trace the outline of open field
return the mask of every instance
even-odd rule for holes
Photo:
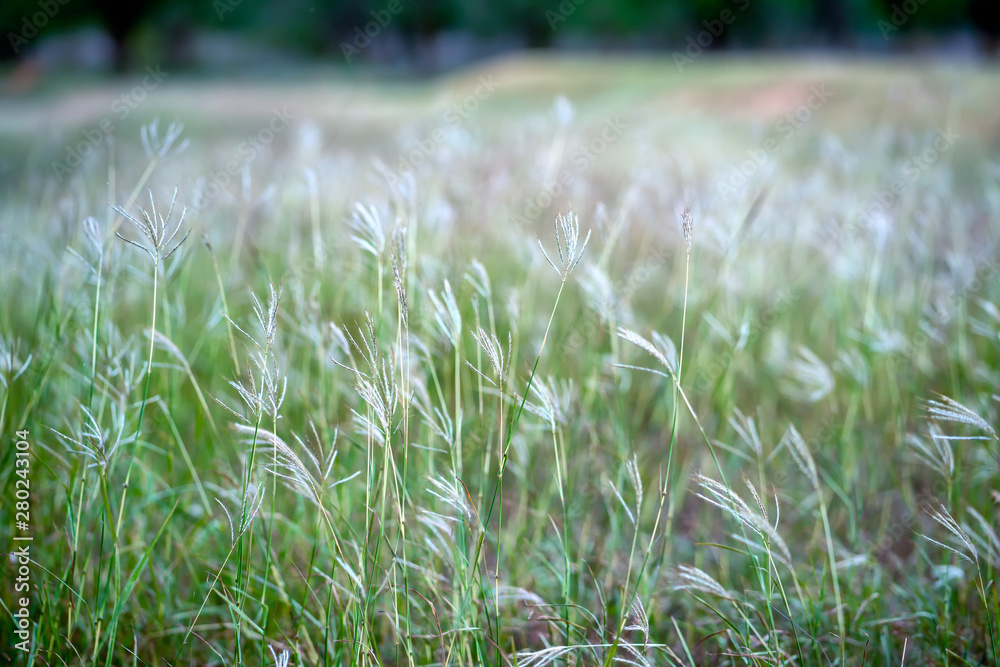
[[[434,81],[362,80],[331,71],[226,82],[153,71],[116,84],[49,82],[0,103],[0,381],[0,542],[5,558],[0,656],[21,665],[547,665],[998,664],[1000,608],[995,582],[1000,561],[1000,398],[1000,68],[920,62],[722,60],[704,56],[678,69],[673,60],[505,58]]]

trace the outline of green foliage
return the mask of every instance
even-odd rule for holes
[[[185,117],[187,129],[122,126],[59,182],[50,167],[82,133],[72,128],[33,142],[0,204],[0,414],[0,436],[29,430],[32,550],[29,655],[14,650],[12,615],[2,623],[0,655],[18,664],[381,665],[815,664],[988,663],[997,659],[997,411],[1000,239],[991,225],[1000,192],[986,134],[997,103],[996,73],[979,69],[696,63],[683,75],[668,61],[626,63],[511,61],[428,86],[283,85],[235,97],[218,118],[206,116],[204,85],[166,84],[139,114],[170,108]],[[238,146],[270,123],[242,107],[251,99],[288,101],[293,122],[248,157]],[[790,133],[777,124],[803,108],[821,81],[831,93]],[[919,108],[883,107],[901,79],[927,104]],[[12,499],[17,479],[12,447],[0,452],[0,489]],[[480,104],[458,125],[443,113],[471,96]],[[393,167],[423,143],[431,146],[405,175]],[[475,99],[480,75],[503,83],[494,94]],[[538,81],[553,81],[575,101],[557,100]],[[5,513],[0,542],[10,545],[17,530]],[[330,121],[328,96],[351,101]],[[946,111],[958,114],[963,126],[940,127]],[[2,590],[5,616],[16,608],[11,589]]]

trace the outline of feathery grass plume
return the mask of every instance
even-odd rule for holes
[[[352,216],[348,223],[353,233],[351,238],[361,249],[376,258],[381,258],[385,250],[386,242],[386,233],[378,210],[373,204],[366,207],[358,201],[353,207]]]
[[[215,497],[216,502],[223,508],[230,526],[231,541],[234,542],[248,531],[262,506],[264,501],[266,485],[251,481],[248,485],[245,493],[237,488],[228,488],[221,491],[222,499]],[[223,501],[223,499],[233,504],[238,511],[232,513]],[[233,523],[233,515],[239,517],[239,522]]]
[[[790,397],[797,400],[813,403],[820,401],[832,391],[835,385],[835,379],[831,370],[815,353],[803,346],[799,346],[799,356],[786,365],[786,371],[790,376],[789,381],[782,386],[783,392]]]
[[[967,523],[962,524],[965,532],[983,555],[985,559],[995,567],[1000,567],[1000,536],[988,520],[972,506],[966,506],[964,511],[973,518],[978,526],[978,531]]]
[[[672,377],[676,379],[678,357],[676,348],[670,337],[654,331],[652,337],[655,344],[647,340],[635,332],[619,326],[618,334],[621,338],[637,346],[651,354],[665,367]]]
[[[34,355],[30,353],[22,359],[20,351],[22,342],[19,338],[8,339],[0,335],[0,380],[5,388],[9,388],[9,384],[17,379],[26,371]]]
[[[184,124],[177,121],[171,122],[167,128],[165,135],[161,138],[159,134],[159,117],[149,123],[141,126],[140,131],[140,137],[146,156],[151,160],[163,160],[170,156],[174,156],[182,152],[189,146],[190,140],[186,139],[175,146],[176,141],[180,138],[184,128]]]
[[[428,493],[442,502],[454,511],[454,518],[462,520],[471,527],[477,527],[478,521],[474,522],[476,515],[462,486],[454,481],[448,481],[439,476],[427,478],[429,485],[426,489]]]
[[[581,650],[581,646],[551,646],[536,650],[524,650],[517,653],[516,658],[516,664],[520,667],[545,667],[561,659]]]
[[[971,538],[952,516],[945,506],[941,504],[938,509],[928,511],[929,516],[948,531],[957,542],[955,546],[945,544],[922,534],[921,537],[955,554],[978,567],[979,563],[978,551]]]
[[[508,342],[506,354],[496,335],[488,332],[481,327],[472,333],[473,338],[478,343],[490,362],[496,382],[476,368],[470,362],[466,361],[470,368],[494,387],[505,384],[508,376],[511,358],[512,342],[511,334],[508,330]]]
[[[89,269],[91,275],[96,278],[100,274],[105,254],[105,249],[98,222],[93,216],[89,216],[83,220],[81,225],[83,230],[83,237],[94,259],[93,263],[82,255],[72,247],[67,247],[67,251],[84,266]]]
[[[440,438],[447,444],[454,442],[454,423],[450,415],[439,407],[430,407],[429,402],[429,397],[425,394],[415,401],[418,413],[422,416],[422,423],[433,433]]]
[[[323,510],[323,498],[326,491],[346,482],[361,474],[360,470],[343,479],[333,479],[333,469],[338,455],[337,440],[339,430],[335,429],[332,443],[325,453],[314,424],[310,421],[311,437],[306,440],[316,444],[310,445],[295,434],[295,440],[298,445],[298,452],[294,450],[279,436],[264,428],[255,429],[251,426],[240,424],[233,424],[234,431],[250,438],[256,433],[256,437],[273,449],[273,457],[265,457],[265,470],[283,480],[288,487]]]
[[[817,469],[813,458],[803,438],[793,424],[789,424],[785,434],[779,444],[778,449],[785,447],[790,453],[800,469],[807,478],[815,491],[820,494],[821,487]]]
[[[488,301],[491,301],[493,295],[492,286],[488,273],[484,265],[478,259],[473,259],[470,263],[470,267],[464,275],[464,279],[472,286],[479,296]]]
[[[706,494],[696,493],[698,497],[723,510],[729,514],[740,523],[758,535],[765,544],[776,546],[787,563],[792,563],[792,558],[786,543],[777,531],[777,523],[772,526],[763,514],[753,510],[740,496],[727,486],[707,477],[700,473],[696,473],[692,477],[693,481],[704,490]]]
[[[734,594],[726,589],[710,575],[699,568],[682,564],[677,566],[671,573],[669,579],[672,590],[677,591],[686,591],[703,593],[728,600],[735,600]]]
[[[267,644],[270,651],[276,667],[289,667],[291,653],[287,648],[283,648],[280,652],[276,652],[273,644]]]
[[[86,405],[79,405],[83,419],[74,425],[70,436],[55,429],[50,428],[63,442],[70,453],[80,455],[94,462],[87,464],[88,468],[99,467],[104,475],[107,475],[114,455],[120,445],[130,443],[135,439],[135,435],[123,438],[124,426],[124,413],[116,403],[111,403],[111,417],[112,427],[104,429],[100,425],[96,416]],[[72,450],[71,445],[77,448]]]
[[[870,365],[860,351],[857,346],[853,346],[848,349],[840,350],[837,354],[836,360],[833,365],[833,369],[840,372],[853,380],[858,386],[866,388],[870,386],[871,382],[872,373]]]
[[[437,339],[450,348],[458,345],[462,330],[462,316],[452,289],[447,278],[444,282],[444,290],[438,293],[428,288],[428,294],[433,307],[434,322],[437,327]]]
[[[625,462],[626,473],[626,477],[633,489],[634,503],[634,508],[630,508],[623,496],[614,483],[608,480],[611,489],[626,513],[631,523],[636,527],[640,516],[644,493],[643,486],[637,463],[637,455],[633,453],[633,456]]]
[[[751,321],[750,316],[750,311],[746,310],[737,330],[735,336],[712,314],[707,312],[703,314],[703,318],[709,325],[727,344],[736,353],[741,352],[745,347],[749,339]]]
[[[693,219],[691,213],[690,207],[686,206],[681,215],[683,236],[685,241],[686,251],[689,256],[691,254],[693,242]]]
[[[955,465],[954,454],[949,439],[945,438],[936,424],[932,422],[929,428],[930,444],[920,437],[914,434],[908,435],[907,441],[913,449],[917,459],[929,468],[937,472],[947,479],[951,479],[955,471]]]
[[[599,266],[592,264],[586,264],[583,272],[577,280],[587,298],[589,305],[597,314],[602,322],[627,323],[632,319],[627,302],[616,294],[614,286],[608,276]]]
[[[810,482],[819,501],[820,518],[823,526],[827,547],[827,554],[833,586],[836,613],[840,638],[840,651],[842,658],[845,652],[846,623],[843,609],[838,570],[838,561],[835,556],[835,548],[823,491],[815,462],[807,445],[793,424],[789,424],[788,428],[779,445],[778,450],[784,444],[795,460],[797,465]]]
[[[640,633],[643,637],[643,645],[648,644],[649,640],[650,630],[649,619],[644,606],[639,596],[635,596],[630,608],[630,614],[631,622],[623,628],[626,631],[635,631]]]
[[[362,371],[357,365],[343,367],[355,375],[355,389],[362,400],[371,410],[378,423],[374,425],[366,416],[353,409],[352,411],[362,432],[375,438],[382,444],[392,429],[392,419],[400,399],[400,395],[395,376],[395,360],[390,356],[384,356],[376,338],[376,326],[372,315],[366,311],[365,325],[359,329],[358,339],[348,332],[347,337],[366,365],[366,370]]]
[[[993,440],[1000,443],[1000,438],[990,424],[975,412],[951,398],[938,393],[940,400],[927,400],[925,410],[929,418],[934,419],[973,426],[988,433],[990,437],[982,436],[949,436],[941,435],[937,437],[948,440]]]
[[[525,404],[525,408],[530,412],[540,417],[547,425],[568,425],[571,407],[577,397],[576,387],[572,380],[564,380],[558,381],[551,376],[543,380],[532,384],[530,393],[537,397],[537,402],[529,399]]]
[[[132,394],[146,376],[146,367],[141,363],[140,354],[133,338],[124,339],[117,327],[109,324],[106,336],[107,342],[100,351],[100,355],[104,360],[104,371],[99,371],[95,378],[95,389],[115,403],[124,411]]]
[[[567,279],[580,262],[591,236],[590,230],[581,244],[579,222],[577,215],[571,211],[565,214],[561,213],[556,215],[554,226],[557,254],[559,261],[558,267],[552,260],[539,239],[538,244],[546,260],[560,275],[563,282]]]
[[[409,313],[404,276],[406,271],[405,258],[406,258],[405,251],[401,253],[397,250],[394,250],[391,257],[394,287],[395,287],[399,304],[399,312],[401,320],[401,325],[404,330],[408,330],[408,319]],[[402,257],[402,268],[400,268],[400,257]]]
[[[275,357],[259,351],[248,356],[250,363],[247,370],[247,379],[239,382],[232,380],[227,382],[237,393],[246,408],[246,412],[239,412],[216,397],[215,400],[239,420],[248,424],[256,424],[266,415],[271,415],[276,419],[280,418],[280,410],[287,392],[287,376],[280,374]]]
[[[759,458],[763,455],[763,448],[755,422],[753,418],[744,414],[739,408],[734,408],[735,417],[730,417],[728,421],[730,425],[736,432],[752,452]]]
[[[237,392],[247,409],[246,413],[238,412],[217,398],[218,402],[239,420],[245,423],[258,424],[264,415],[270,415],[275,421],[280,417],[279,413],[287,392],[287,377],[280,372],[274,350],[278,321],[278,310],[282,292],[270,282],[266,306],[251,292],[254,313],[259,331],[252,334],[243,329],[233,320],[229,320],[233,327],[246,337],[255,348],[248,357],[247,379],[239,382],[231,380],[227,383]]]
[[[157,267],[172,256],[189,236],[189,229],[175,245],[174,240],[184,222],[187,210],[182,210],[180,218],[175,224],[171,222],[178,192],[175,187],[170,205],[165,216],[158,214],[151,189],[148,192],[151,211],[139,207],[139,218],[130,213],[125,208],[115,205],[114,210],[125,219],[132,223],[138,232],[146,239],[146,244],[133,241],[116,231],[118,238],[146,253]]]

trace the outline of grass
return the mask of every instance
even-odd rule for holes
[[[26,653],[16,649],[14,584],[3,589],[2,656],[20,664],[231,665],[996,664],[1000,653],[997,394],[1000,381],[997,71],[985,66],[710,60],[679,73],[668,61],[504,60],[424,84],[292,81],[243,85],[171,80],[59,182],[50,168],[103,114],[91,90],[41,91],[6,108],[0,292],[0,433],[12,444],[28,430],[29,466],[12,446],[1,449],[5,507],[15,508],[16,480],[30,479],[31,631]],[[291,124],[247,154],[239,143],[267,126],[275,100],[295,113]],[[460,117],[446,114],[473,97],[482,75],[503,84]],[[60,120],[43,131],[44,110],[55,95],[66,101]],[[16,548],[14,512],[5,513],[0,539]],[[805,113],[812,85],[830,89],[830,99]],[[233,161],[227,184],[216,192],[210,182]],[[180,119],[161,135],[155,115]],[[396,172],[401,158],[419,165],[407,176]]]

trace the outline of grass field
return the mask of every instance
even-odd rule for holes
[[[994,66],[899,61],[721,60],[705,56],[678,69],[673,60],[508,58],[426,82],[351,77],[327,70],[246,81],[142,74],[120,83],[47,81],[0,104],[0,296],[0,453],[5,561],[0,656],[23,665],[550,665],[996,664],[1000,655],[998,413],[1000,373],[1000,71]]]

